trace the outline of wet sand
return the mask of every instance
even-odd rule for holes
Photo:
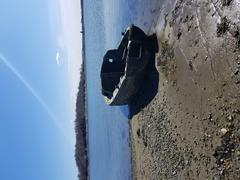
[[[159,52],[156,56],[155,63],[159,75],[158,90],[154,98],[146,105],[130,120],[131,132],[132,160],[133,179],[141,180],[192,179],[240,179],[240,80],[240,1],[236,0],[177,0],[170,0],[163,3],[160,8],[153,11],[157,17],[149,32],[158,34]],[[144,86],[131,106],[139,106],[146,90]]]

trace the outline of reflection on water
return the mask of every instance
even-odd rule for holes
[[[120,111],[124,116],[124,117],[128,118],[129,116],[129,109],[128,105],[124,105],[126,106],[119,106]]]

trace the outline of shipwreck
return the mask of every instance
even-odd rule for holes
[[[101,77],[102,94],[104,97],[105,102],[109,105],[125,105],[129,103],[134,96],[138,91],[141,85],[142,79],[146,72],[146,68],[148,64],[149,59],[158,51],[158,46],[157,39],[155,34],[151,35],[147,35],[139,28],[133,25],[129,26],[122,34],[122,38],[119,45],[117,49],[112,49],[107,51],[103,58],[103,60],[100,77]]]

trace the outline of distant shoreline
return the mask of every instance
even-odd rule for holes
[[[86,88],[87,90],[86,77],[86,73],[85,52],[85,34],[84,15],[83,0],[81,0],[81,17],[82,31],[81,29],[82,37],[82,63],[80,71],[80,80],[78,90],[76,106],[76,110],[75,129],[76,136],[75,155],[75,159],[77,166],[79,173],[78,171],[78,176],[79,180],[85,180],[89,179],[88,170],[88,123],[87,118],[88,120],[87,111],[87,95]]]

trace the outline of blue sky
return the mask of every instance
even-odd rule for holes
[[[74,151],[75,137],[74,132],[75,102],[79,76],[79,69],[81,61],[80,9],[79,0],[1,0],[0,5],[0,21],[1,25],[0,32],[0,136],[0,179],[9,180],[72,180],[77,179],[77,171],[74,159]]]

